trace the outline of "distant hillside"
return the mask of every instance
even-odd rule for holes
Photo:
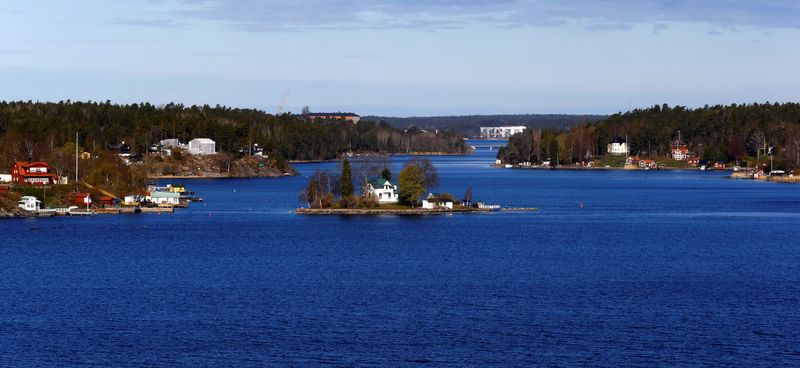
[[[428,130],[438,129],[457,133],[469,137],[478,137],[482,126],[523,125],[533,129],[552,129],[561,130],[571,128],[582,124],[595,122],[607,117],[603,115],[577,115],[555,114],[520,114],[516,115],[478,115],[456,116],[416,117],[403,118],[374,116],[365,116],[364,120],[383,121],[397,128],[404,129],[412,127]]]
[[[762,164],[770,160],[763,158],[771,152],[773,166],[784,169],[800,169],[800,103],[757,103],[708,106],[692,109],[681,106],[656,105],[646,109],[638,109],[625,113],[612,115],[598,123],[581,125],[565,131],[533,130],[513,136],[506,148],[500,150],[498,158],[511,163],[526,161],[535,162],[548,158],[554,160],[557,156],[561,164],[592,159],[592,156],[605,155],[607,144],[617,137],[625,137],[634,155],[666,160],[677,140],[688,148],[689,152],[706,160],[755,165],[757,161]]]

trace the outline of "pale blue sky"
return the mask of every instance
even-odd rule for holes
[[[800,100],[800,1],[700,1],[616,0],[606,1],[508,0],[463,2],[396,0],[295,1],[277,0],[210,1],[190,0],[97,1],[0,1],[0,100],[76,100],[200,104],[221,104],[273,111],[288,89],[288,110],[298,111],[305,104],[314,111],[335,110],[394,116],[463,114],[526,113],[608,113],[661,103],[701,106],[705,104]]]

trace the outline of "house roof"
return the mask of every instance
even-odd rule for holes
[[[426,195],[425,201],[426,200],[429,202],[438,202],[436,203],[443,202],[452,202],[452,200],[447,200],[443,198],[441,194],[437,193],[429,193],[427,197]]]
[[[20,161],[15,163],[15,167],[19,169],[18,175],[28,177],[45,177],[56,178],[56,175],[50,172],[49,165],[45,162],[28,162]],[[29,169],[34,167],[44,167],[48,168],[48,172],[30,172]]]
[[[190,143],[195,142],[193,143],[213,144],[216,142],[208,138],[196,138],[192,140],[191,139]]]
[[[385,179],[383,178],[378,178],[371,181],[370,182],[373,188],[379,188],[383,187],[386,183],[389,183],[390,185],[392,184]]]

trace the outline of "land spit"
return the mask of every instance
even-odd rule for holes
[[[506,211],[529,212],[536,211],[539,209],[533,208],[504,208],[500,209],[480,208],[433,209],[414,208],[404,209],[335,209],[297,208],[294,213],[309,215],[418,215],[440,215],[456,213],[487,213],[501,211]]]

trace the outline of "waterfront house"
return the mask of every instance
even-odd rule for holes
[[[399,196],[397,186],[392,184],[387,180],[383,178],[378,178],[365,184],[364,191],[367,196],[372,196],[377,199],[379,204],[390,203],[397,203],[399,200]]]
[[[158,192],[154,191],[149,194],[146,198],[150,203],[156,204],[160,206],[176,206],[180,204],[180,194],[175,192]]]
[[[696,167],[699,165],[700,161],[700,159],[696,157],[687,157],[686,161],[689,166]]]
[[[188,142],[188,149],[190,154],[201,155],[207,155],[216,153],[215,148],[215,141],[208,138],[196,138]]]
[[[32,196],[23,196],[19,202],[18,201],[18,206],[23,209],[30,211],[39,211],[41,208],[41,202],[36,197]]]
[[[422,207],[426,209],[453,209],[454,204],[452,199],[449,199],[439,194],[429,193],[422,202]]]
[[[629,152],[629,147],[625,139],[621,137],[617,136],[612,140],[612,142],[608,144],[607,149],[608,154],[615,155],[627,155]]]
[[[0,174],[0,183],[10,183],[12,180],[12,175],[10,174]]]
[[[714,165],[714,169],[717,170],[724,170],[726,167],[725,163],[719,162],[715,162]]]
[[[626,158],[625,165],[639,165],[640,159],[638,156],[630,156]]]
[[[51,169],[46,162],[16,162],[12,168],[12,182],[19,185],[48,185],[55,184],[58,180],[57,176],[51,172]]]
[[[686,145],[679,145],[677,146],[672,148],[672,156],[674,160],[681,161],[687,159],[688,155],[688,149]]]
[[[657,169],[657,164],[654,160],[650,159],[639,160],[639,167],[645,169]]]

